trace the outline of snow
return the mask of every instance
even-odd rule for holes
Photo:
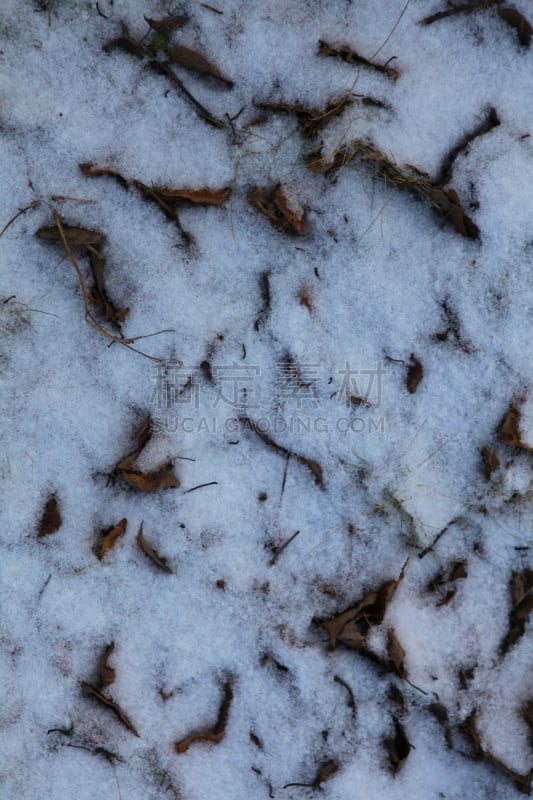
[[[457,730],[474,710],[483,749],[522,776],[531,768],[531,747],[521,707],[533,698],[531,624],[505,655],[499,650],[509,626],[511,573],[531,569],[531,452],[499,442],[498,429],[511,406],[519,410],[521,442],[532,448],[533,395],[527,334],[531,323],[531,116],[529,107],[531,54],[492,10],[419,26],[416,22],[446,6],[435,1],[212,2],[222,15],[199,2],[182,4],[191,19],[171,40],[199,50],[236,83],[232,91],[176,67],[185,85],[217,118],[234,121],[223,130],[207,125],[173,85],[124,51],[101,52],[125,20],[136,40],[148,33],[144,17],[161,18],[177,10],[168,0],[99,0],[49,0],[4,0],[0,13],[0,227],[33,202],[0,236],[1,493],[0,678],[5,697],[0,713],[0,796],[7,798],[117,797],[219,800],[236,797],[297,799],[320,791],[327,798],[513,798],[521,795],[511,779],[485,760],[471,760]],[[355,139],[370,140],[392,163],[415,166],[434,179],[446,154],[485,119],[489,106],[496,109],[501,125],[473,140],[454,162],[450,184],[480,231],[479,242],[462,237],[429,206],[351,164],[326,175],[313,174],[304,163],[305,151],[322,144],[327,156]],[[38,228],[52,225],[55,210],[65,224],[103,232],[106,293],[117,308],[130,308],[123,332],[133,343],[145,356],[104,338],[86,323],[79,281],[63,247],[36,238]],[[410,683],[342,646],[332,651],[315,621],[333,617],[402,572],[406,572],[368,643],[386,661],[387,632],[393,628],[403,648]],[[231,198],[220,207],[180,207],[180,223],[195,239],[189,247],[157,206],[109,177],[85,177],[80,162],[106,166],[150,187],[231,188]],[[181,487],[144,494],[128,488],[115,471],[148,413],[155,429],[135,468],[150,473],[172,460]],[[353,103],[306,143],[293,114],[262,112],[253,102],[289,102],[317,111],[348,93],[380,98],[385,108]],[[309,234],[292,237],[274,227],[245,199],[253,186],[272,188],[282,182],[290,209],[307,212]],[[105,706],[81,692],[81,681],[98,685],[100,658],[111,641],[115,682],[105,690],[140,732],[136,739]],[[400,71],[398,79],[317,53],[318,40],[344,45]],[[194,742],[183,755],[173,752],[175,742],[215,726],[226,681],[234,692],[222,742]],[[430,587],[437,573],[466,560],[468,574],[446,606]],[[383,741],[393,734],[396,717],[414,748],[394,776]],[[62,522],[57,533],[37,536],[46,500],[56,493]],[[95,554],[100,534],[126,517],[128,531],[100,561]],[[135,542],[141,523],[146,541],[168,562],[172,574],[160,572]],[[437,700],[448,709],[454,747],[427,706]],[[318,789],[285,785],[311,782],[329,759],[340,769]],[[405,383],[412,353],[423,364],[423,378],[413,395]],[[488,445],[500,464],[487,480],[480,451]],[[392,684],[404,694],[404,710],[389,698]],[[76,257],[90,285],[87,257],[76,248]],[[532,14],[525,0],[515,7]]]

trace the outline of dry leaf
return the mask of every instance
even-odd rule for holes
[[[78,165],[83,174],[89,177],[110,177],[118,181],[123,188],[128,188],[128,180],[125,178],[118,172],[112,168],[108,167],[99,167],[89,162],[85,162]]]
[[[456,581],[467,578],[467,561],[454,561],[446,568],[438,572],[436,576],[429,582],[427,590],[431,592],[436,592],[441,596],[437,606],[446,606],[453,598],[457,591]]]
[[[533,448],[522,440],[521,436],[520,425],[521,419],[519,409],[513,404],[505,416],[499,431],[499,437],[501,442],[509,446],[519,447],[532,452]]]
[[[516,788],[524,794],[529,795],[531,788],[531,784],[533,771],[531,770],[525,774],[521,774],[511,769],[491,753],[484,748],[477,728],[476,715],[475,709],[466,720],[460,725],[460,730],[463,735],[469,742],[472,747],[474,757],[489,763],[501,773],[512,780]]]
[[[402,679],[407,679],[408,675],[407,671],[404,665],[405,652],[398,639],[394,630],[392,628],[388,630],[387,639],[387,652],[391,663],[395,670]]]
[[[503,655],[513,646],[524,633],[526,622],[533,608],[533,569],[526,569],[521,572],[513,572],[510,581],[510,590],[512,607],[509,615],[508,632],[501,644],[500,651]]]
[[[222,74],[218,68],[214,65],[202,54],[190,48],[182,46],[174,46],[167,49],[167,56],[171,62],[200,74],[213,78],[222,82],[231,88],[235,83]]]
[[[484,471],[486,479],[489,480],[491,477],[493,472],[499,468],[500,464],[499,460],[493,450],[486,445],[481,448],[481,454],[484,464]]]
[[[248,195],[248,203],[264,216],[277,228],[285,233],[303,236],[308,233],[308,226],[304,211],[292,208],[289,203],[283,187],[279,185],[272,190],[262,187],[255,187]]]
[[[533,28],[529,22],[516,8],[504,6],[497,9],[499,17],[503,20],[516,31],[520,45],[529,48],[533,34]]]
[[[102,560],[106,553],[113,548],[119,538],[125,535],[127,524],[127,519],[124,518],[114,526],[111,527],[104,532],[104,536],[98,551],[97,556],[99,560]]]
[[[159,20],[151,18],[145,16],[144,18],[151,28],[157,33],[166,38],[170,37],[174,31],[184,26],[189,21],[189,17],[186,15],[171,15]]]
[[[396,775],[409,755],[412,746],[408,739],[403,725],[394,717],[395,735],[384,740],[384,744],[388,753],[389,759],[393,774]]]
[[[176,189],[161,187],[154,187],[153,191],[157,191],[163,200],[170,205],[177,205],[185,202],[189,202],[195,205],[215,206],[219,206],[223,204],[229,199],[231,192],[230,188],[216,189],[203,188],[199,189],[181,188]]]
[[[411,363],[408,368],[407,379],[406,381],[408,392],[412,394],[416,392],[424,373],[422,363],[411,353],[410,360],[411,358]]]
[[[105,321],[110,323],[118,328],[124,320],[129,312],[129,308],[116,309],[107,296],[104,284],[105,258],[101,255],[100,250],[90,245],[88,249],[91,268],[95,282],[91,294],[91,298],[93,302],[103,313]]]
[[[228,680],[223,687],[223,698],[220,707],[216,723],[212,729],[204,732],[194,733],[174,744],[174,753],[181,754],[186,752],[191,744],[198,742],[207,742],[211,744],[219,744],[224,738],[230,708],[233,698],[232,680]]]
[[[168,574],[173,574],[172,571],[168,565],[166,558],[160,556],[146,541],[143,535],[143,525],[142,522],[136,540],[139,547],[142,551],[159,569]]]
[[[132,488],[145,493],[150,493],[159,489],[177,488],[181,485],[178,477],[174,474],[172,460],[166,463],[156,470],[145,473],[135,469],[135,464],[139,456],[151,438],[152,433],[150,415],[144,421],[139,430],[132,439],[138,443],[134,450],[119,461],[114,470],[114,476],[120,479]]]
[[[367,646],[367,636],[372,626],[380,625],[383,621],[388,605],[404,575],[405,564],[398,579],[385,582],[376,590],[369,591],[360,601],[339,614],[328,620],[314,620],[328,636],[333,649],[339,644],[355,649],[390,670],[392,664],[385,661]],[[399,656],[399,649],[394,654]]]
[[[124,727],[126,727],[134,736],[139,737],[138,733],[134,726],[117,703],[106,697],[97,689],[87,682],[81,682],[81,687],[83,691],[97,699],[100,703],[111,710],[117,717]]]
[[[63,226],[65,237],[70,245],[75,246],[82,245],[86,246],[91,245],[99,245],[104,238],[103,234],[97,231],[91,231],[78,227],[73,227]],[[61,234],[57,226],[43,227],[38,230],[36,234],[39,238],[45,241],[49,241],[62,242]]]
[[[106,647],[100,665],[100,681],[99,690],[102,691],[112,684],[115,679],[115,671],[113,667],[109,666],[108,661],[114,650],[114,644],[113,642]]]
[[[141,59],[143,59],[147,54],[144,47],[133,39],[125,22],[121,20],[122,35],[110,41],[104,45],[102,49],[104,52],[108,52],[114,49],[120,49]]]
[[[58,504],[55,494],[52,494],[48,499],[45,505],[41,519],[39,524],[37,536],[40,538],[55,533],[60,528],[62,521],[58,508]]]

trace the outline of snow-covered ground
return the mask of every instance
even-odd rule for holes
[[[0,560],[0,792],[1,798],[175,800],[298,799],[320,794],[333,800],[515,798],[527,792],[533,730],[531,477],[533,403],[530,350],[533,243],[532,57],[526,23],[501,4],[419,25],[420,20],[448,8],[444,0],[215,0],[211,3],[158,0],[3,0],[0,9],[0,229],[0,298],[2,556]],[[512,7],[533,22],[533,6],[521,0]]]

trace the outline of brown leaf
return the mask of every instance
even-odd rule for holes
[[[177,754],[185,753],[189,748],[191,744],[198,742],[207,742],[211,744],[218,744],[224,739],[229,712],[233,698],[233,692],[232,681],[230,680],[223,685],[223,698],[220,706],[216,723],[212,729],[204,732],[194,733],[175,743],[173,751]]]
[[[144,18],[151,28],[157,33],[166,38],[170,37],[174,31],[184,26],[189,21],[189,17],[186,15],[171,15],[159,20],[151,18],[145,16]]]
[[[493,472],[499,468],[500,464],[499,460],[493,450],[486,445],[481,448],[481,454],[484,464],[484,473],[487,480],[491,478]]]
[[[517,34],[520,45],[529,48],[533,34],[533,28],[529,22],[516,8],[504,6],[497,9],[499,17],[506,22],[510,27],[514,28]]]
[[[158,192],[164,201],[170,205],[175,205],[187,202],[197,205],[214,206],[219,206],[225,203],[229,199],[231,192],[230,188],[217,189],[203,188],[197,189],[183,188],[173,189],[175,188],[155,187],[153,190]]]
[[[173,574],[167,563],[167,559],[159,555],[146,541],[143,535],[143,525],[142,522],[136,540],[139,547],[142,551],[159,569],[168,574]]]
[[[307,457],[301,456],[297,456],[297,461],[307,467],[313,476],[315,482],[319,487],[323,489],[324,487],[323,473],[320,464],[313,459]]]
[[[505,637],[500,646],[500,652],[504,654],[513,646],[524,633],[526,622],[533,608],[533,569],[526,569],[521,572],[513,572],[510,581],[510,590],[512,607],[509,615],[508,632]]]
[[[474,755],[477,759],[486,761],[501,773],[513,781],[516,788],[523,793],[529,795],[531,788],[533,769],[525,774],[521,774],[511,769],[489,751],[484,748],[477,728],[476,715],[475,709],[466,720],[460,725],[460,731],[472,746]]]
[[[106,43],[102,48],[104,52],[108,52],[114,49],[120,49],[141,59],[143,59],[146,55],[146,51],[144,47],[133,39],[125,22],[121,20],[122,35]]]
[[[202,54],[190,48],[182,46],[174,46],[167,49],[167,55],[170,61],[185,68],[206,76],[219,80],[231,88],[235,83],[222,74],[218,68],[214,65]]]
[[[180,485],[180,481],[174,473],[172,462],[169,462],[159,470],[147,473],[143,473],[139,471],[135,471],[119,470],[118,477],[131,487],[141,492],[150,493],[159,489],[178,488]]]
[[[63,226],[63,230],[68,243],[75,246],[80,245],[98,245],[104,237],[103,234],[97,231],[91,231],[78,227],[73,227]],[[62,242],[61,234],[57,226],[43,227],[38,230],[36,234],[39,238],[45,241],[53,241]]]
[[[58,504],[55,494],[52,494],[48,499],[45,505],[41,519],[39,524],[37,536],[40,538],[55,533],[60,528],[62,521],[58,508]]]
[[[97,556],[99,560],[102,560],[106,553],[113,548],[119,538],[125,535],[127,524],[127,519],[124,518],[114,526],[111,527],[105,531],[103,539],[98,550]]]
[[[111,323],[117,328],[123,322],[129,312],[129,308],[116,309],[107,296],[104,284],[105,259],[101,254],[100,250],[90,245],[88,249],[91,268],[95,283],[92,290],[91,297],[94,304],[102,310],[105,321]]]
[[[411,363],[408,368],[407,379],[406,381],[408,392],[412,394],[416,392],[424,373],[422,363],[411,353],[410,360],[411,358]]]
[[[139,430],[133,438],[137,443],[136,448],[120,460],[114,469],[114,475],[132,488],[146,493],[150,493],[158,489],[177,488],[181,485],[173,470],[172,461],[167,462],[157,470],[144,473],[135,469],[135,464],[139,456],[150,440],[152,433],[150,415],[143,422]]]
[[[350,648],[358,649],[370,653],[367,646],[366,638],[372,626],[380,625],[383,621],[388,605],[404,575],[405,565],[398,579],[385,582],[376,590],[369,591],[360,601],[339,614],[328,620],[316,620],[320,627],[328,636],[332,647],[336,647],[338,643]]]
[[[398,639],[394,630],[395,629],[389,628],[387,636],[387,652],[391,663],[395,670],[402,679],[407,679],[408,675],[407,671],[404,665],[405,652]]]
[[[304,211],[296,210],[290,205],[283,186],[279,184],[272,190],[262,187],[255,187],[248,195],[248,201],[258,212],[262,214],[277,228],[285,233],[303,236],[308,233],[308,224]]]
[[[533,447],[522,441],[520,427],[521,418],[518,408],[514,405],[512,405],[504,418],[499,431],[499,437],[501,442],[509,446],[519,447],[529,451],[533,451]]]
[[[89,162],[85,162],[78,165],[83,174],[89,177],[110,177],[118,181],[123,188],[128,188],[128,180],[122,176],[119,172],[109,167],[99,167]]]
[[[313,310],[313,300],[312,291],[309,286],[302,286],[298,294],[298,300],[300,304],[306,308],[311,313]]]
[[[388,753],[389,759],[393,774],[396,775],[403,765],[409,754],[412,746],[409,741],[406,734],[405,729],[401,723],[394,717],[395,735],[384,740],[385,747]]]
[[[126,727],[134,736],[139,737],[138,733],[134,726],[117,703],[106,697],[97,689],[87,682],[81,682],[81,686],[82,690],[96,699],[103,705],[111,710],[117,717],[124,727]]]
[[[438,572],[436,576],[429,582],[427,590],[431,592],[436,592],[441,596],[437,606],[445,606],[451,601],[457,592],[457,588],[455,584],[457,580],[465,579],[468,575],[467,570],[467,561],[454,561],[445,568]]]
[[[115,679],[115,669],[108,664],[108,661],[114,650],[114,644],[113,642],[106,647],[100,665],[100,681],[99,690],[102,691],[112,684]]]

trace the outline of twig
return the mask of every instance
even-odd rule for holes
[[[35,200],[27,206],[19,210],[6,224],[0,232],[0,238],[16,219],[25,213],[29,210],[37,206],[41,201],[39,200]]]

